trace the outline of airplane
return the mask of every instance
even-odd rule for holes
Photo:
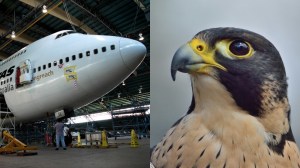
[[[55,113],[56,118],[66,117],[74,113],[74,109],[81,107],[101,97],[113,89],[117,86],[134,72],[144,59],[146,54],[146,48],[141,42],[123,37],[99,35],[91,35],[83,34],[70,30],[63,30],[42,38],[23,48],[8,58],[0,63],[0,91],[4,96],[5,101],[8,107],[13,114],[16,122],[25,122],[32,121],[44,118]]]

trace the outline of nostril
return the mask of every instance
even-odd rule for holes
[[[196,47],[198,51],[203,51],[204,47],[201,45],[199,45]]]

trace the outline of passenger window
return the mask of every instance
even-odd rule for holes
[[[3,84],[2,80],[1,82],[1,86]]]
[[[43,65],[43,70],[45,70],[46,69],[46,65]]]
[[[65,60],[67,62],[69,62],[69,57],[66,57]]]
[[[33,71],[33,73],[36,73],[36,68],[34,68]]]
[[[7,83],[9,83],[9,79],[7,79]]]
[[[72,60],[76,60],[76,56],[74,55],[72,55]]]
[[[79,57],[80,59],[84,56],[83,55],[82,53],[79,53]]]
[[[86,56],[90,56],[90,51],[87,51],[86,54]]]
[[[48,63],[48,68],[51,68],[51,63]]]
[[[53,66],[57,66],[57,62],[55,60],[53,63]]]
[[[102,52],[106,52],[106,47],[102,47]]]
[[[41,67],[39,65],[38,70],[39,71],[41,71]]]
[[[115,45],[111,45],[110,48],[111,46],[111,50],[115,50]]]
[[[4,84],[7,82],[4,80],[3,83]]]
[[[94,54],[98,54],[98,49],[94,49]]]
[[[59,63],[62,64],[63,62],[62,58],[61,60],[60,58]]]
[[[12,77],[10,77],[10,82],[12,82]]]

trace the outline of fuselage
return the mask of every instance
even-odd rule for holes
[[[6,60],[2,61],[0,65],[0,90],[4,95],[7,105],[18,121],[23,121],[32,120],[44,117],[57,111],[68,109],[75,109],[87,104],[102,96],[114,88],[125,79],[137,68],[144,58],[146,53],[146,49],[144,45],[137,41],[125,38],[112,36],[92,35],[88,35],[72,32],[74,31],[60,31],[39,40],[27,46],[11,56]]]

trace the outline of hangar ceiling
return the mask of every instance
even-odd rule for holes
[[[41,38],[61,30],[74,29],[78,32],[82,33],[93,34],[121,36],[138,40],[140,32],[145,37],[142,42],[147,48],[147,56],[140,66],[129,78],[124,81],[125,85],[121,84],[108,94],[92,103],[75,111],[76,115],[106,111],[112,109],[120,109],[130,107],[136,107],[150,103],[150,21],[150,0],[60,0],[0,0],[0,60],[7,58],[11,55],[27,45]],[[42,11],[44,4],[48,11],[45,15]],[[12,31],[15,31],[16,38],[11,38]]]

